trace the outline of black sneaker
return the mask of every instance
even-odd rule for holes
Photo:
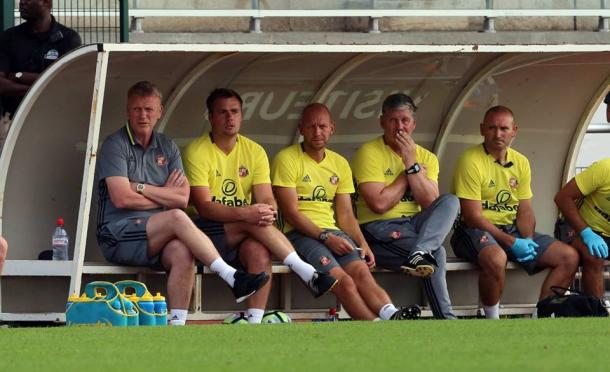
[[[400,308],[391,316],[390,320],[410,320],[419,319],[421,315],[421,308],[417,305],[411,305],[409,306]]]
[[[310,281],[306,284],[308,288],[311,292],[314,297],[318,298],[327,293],[338,283],[338,280],[329,274],[316,271]]]
[[[439,266],[433,256],[428,253],[417,251],[412,254],[403,264],[400,269],[404,273],[412,276],[424,278],[430,277],[435,271],[435,267]]]
[[[269,275],[264,272],[257,274],[253,274],[242,271],[236,271],[234,275],[235,281],[234,285],[232,289],[234,295],[237,303],[240,303],[255,293],[259,289],[265,285],[269,279]]]

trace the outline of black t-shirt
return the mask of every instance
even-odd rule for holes
[[[605,98],[604,101],[604,103],[609,104],[610,104],[610,91]]]
[[[31,72],[40,73],[61,56],[81,45],[81,39],[77,32],[56,22],[54,16],[49,31],[41,33],[31,33],[27,22],[8,29],[0,34],[0,71],[7,73],[24,72]],[[23,97],[6,97],[1,97],[4,110],[9,112],[14,113],[19,103]]]

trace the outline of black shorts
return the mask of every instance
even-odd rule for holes
[[[302,234],[295,230],[290,231],[286,235],[289,240],[293,245],[296,251],[303,259],[314,267],[317,271],[327,273],[334,267],[346,267],[350,262],[362,260],[359,253],[355,248],[358,246],[352,238],[341,230],[326,230],[325,231],[345,239],[354,247],[353,251],[344,255],[336,255],[327,247],[322,243],[317,240]]]
[[[451,239],[451,243],[454,253],[459,257],[467,260],[473,263],[478,263],[478,256],[481,250],[489,246],[499,246],[505,251],[509,260],[518,264],[531,275],[545,269],[537,265],[537,261],[541,257],[551,244],[556,241],[553,237],[535,232],[533,239],[539,246],[536,250],[537,254],[537,258],[531,261],[522,262],[518,262],[512,253],[510,248],[498,243],[487,231],[459,226],[455,229]],[[517,229],[515,225],[507,225],[505,226],[496,226],[506,233],[516,237],[520,237]]]
[[[148,266],[157,269],[161,269],[160,259],[159,255],[148,257],[148,240],[146,228],[150,215],[130,217],[108,223],[100,227],[97,234],[98,243],[104,256],[108,261],[123,265],[136,266]]]

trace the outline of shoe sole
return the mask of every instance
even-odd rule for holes
[[[315,296],[314,297],[314,298],[318,298],[328,293],[338,284],[339,280],[335,279],[334,283],[325,291],[324,292],[319,294]]]
[[[244,296],[240,297],[235,300],[237,304],[242,302],[251,296],[256,293],[257,290],[255,290],[250,293]]]
[[[236,298],[236,303],[240,303],[242,302],[253,295],[269,281],[269,277],[268,274],[265,278],[265,279],[257,289],[248,294],[238,298]]]
[[[407,275],[416,277],[425,278],[429,277],[434,274],[435,270],[434,266],[432,265],[419,265],[418,267],[412,268],[404,266],[401,266],[401,271]]]

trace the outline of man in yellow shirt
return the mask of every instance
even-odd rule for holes
[[[578,255],[573,248],[549,236],[535,232],[535,218],[532,204],[531,173],[528,159],[510,147],[517,133],[518,128],[511,110],[503,106],[494,106],[487,111],[480,126],[480,132],[485,141],[470,148],[461,156],[456,167],[453,182],[453,190],[460,199],[461,209],[461,222],[454,232],[451,243],[456,255],[477,264],[480,268],[479,279],[479,291],[486,318],[499,319],[499,303],[504,285],[506,260],[517,261],[531,276],[544,268],[551,269],[542,286],[540,295],[541,299],[552,295],[551,286],[568,287],[573,279],[578,263]]]
[[[225,260],[243,265],[248,272],[266,271],[271,276],[271,253],[292,269],[306,284],[315,297],[325,294],[337,283],[336,279],[327,274],[316,272],[314,267],[301,260],[287,239],[274,225],[277,214],[269,174],[269,163],[264,149],[253,141],[239,134],[242,120],[242,100],[238,93],[229,89],[215,89],[207,99],[208,117],[212,130],[188,145],[184,154],[184,165],[191,188],[191,199],[199,215],[196,225],[208,235]],[[247,314],[249,323],[261,323],[270,290],[270,282],[249,298]]]
[[[304,141],[284,149],[275,157],[272,166],[272,177],[274,189],[285,225],[283,229],[299,254],[320,271],[327,272],[339,279],[339,284],[332,290],[347,312],[353,319],[364,320],[391,320],[408,319],[419,315],[419,308],[396,308],[385,291],[377,284],[370,271],[375,264],[375,258],[363,237],[352,209],[351,194],[354,190],[351,171],[346,159],[325,147],[336,127],[327,106],[315,102],[304,108],[298,127]]]
[[[412,134],[416,126],[416,106],[410,97],[401,93],[389,95],[383,102],[380,123],[384,134],[362,145],[352,160],[352,166],[357,187],[356,203],[358,219],[365,237],[375,254],[377,263],[384,268],[395,271],[402,271],[410,275],[422,277],[425,291],[435,318],[440,319],[454,319],[446,282],[446,253],[442,244],[453,225],[459,210],[458,198],[450,194],[439,196],[438,182],[439,164],[435,155],[414,142]]]
[[[555,202],[563,215],[574,229],[577,234],[571,244],[578,250],[583,268],[582,275],[583,287],[585,292],[601,299],[604,295],[603,276],[604,261],[608,258],[608,244],[610,244],[610,158],[606,158],[593,164],[587,169],[577,175],[564,186],[556,195]]]

